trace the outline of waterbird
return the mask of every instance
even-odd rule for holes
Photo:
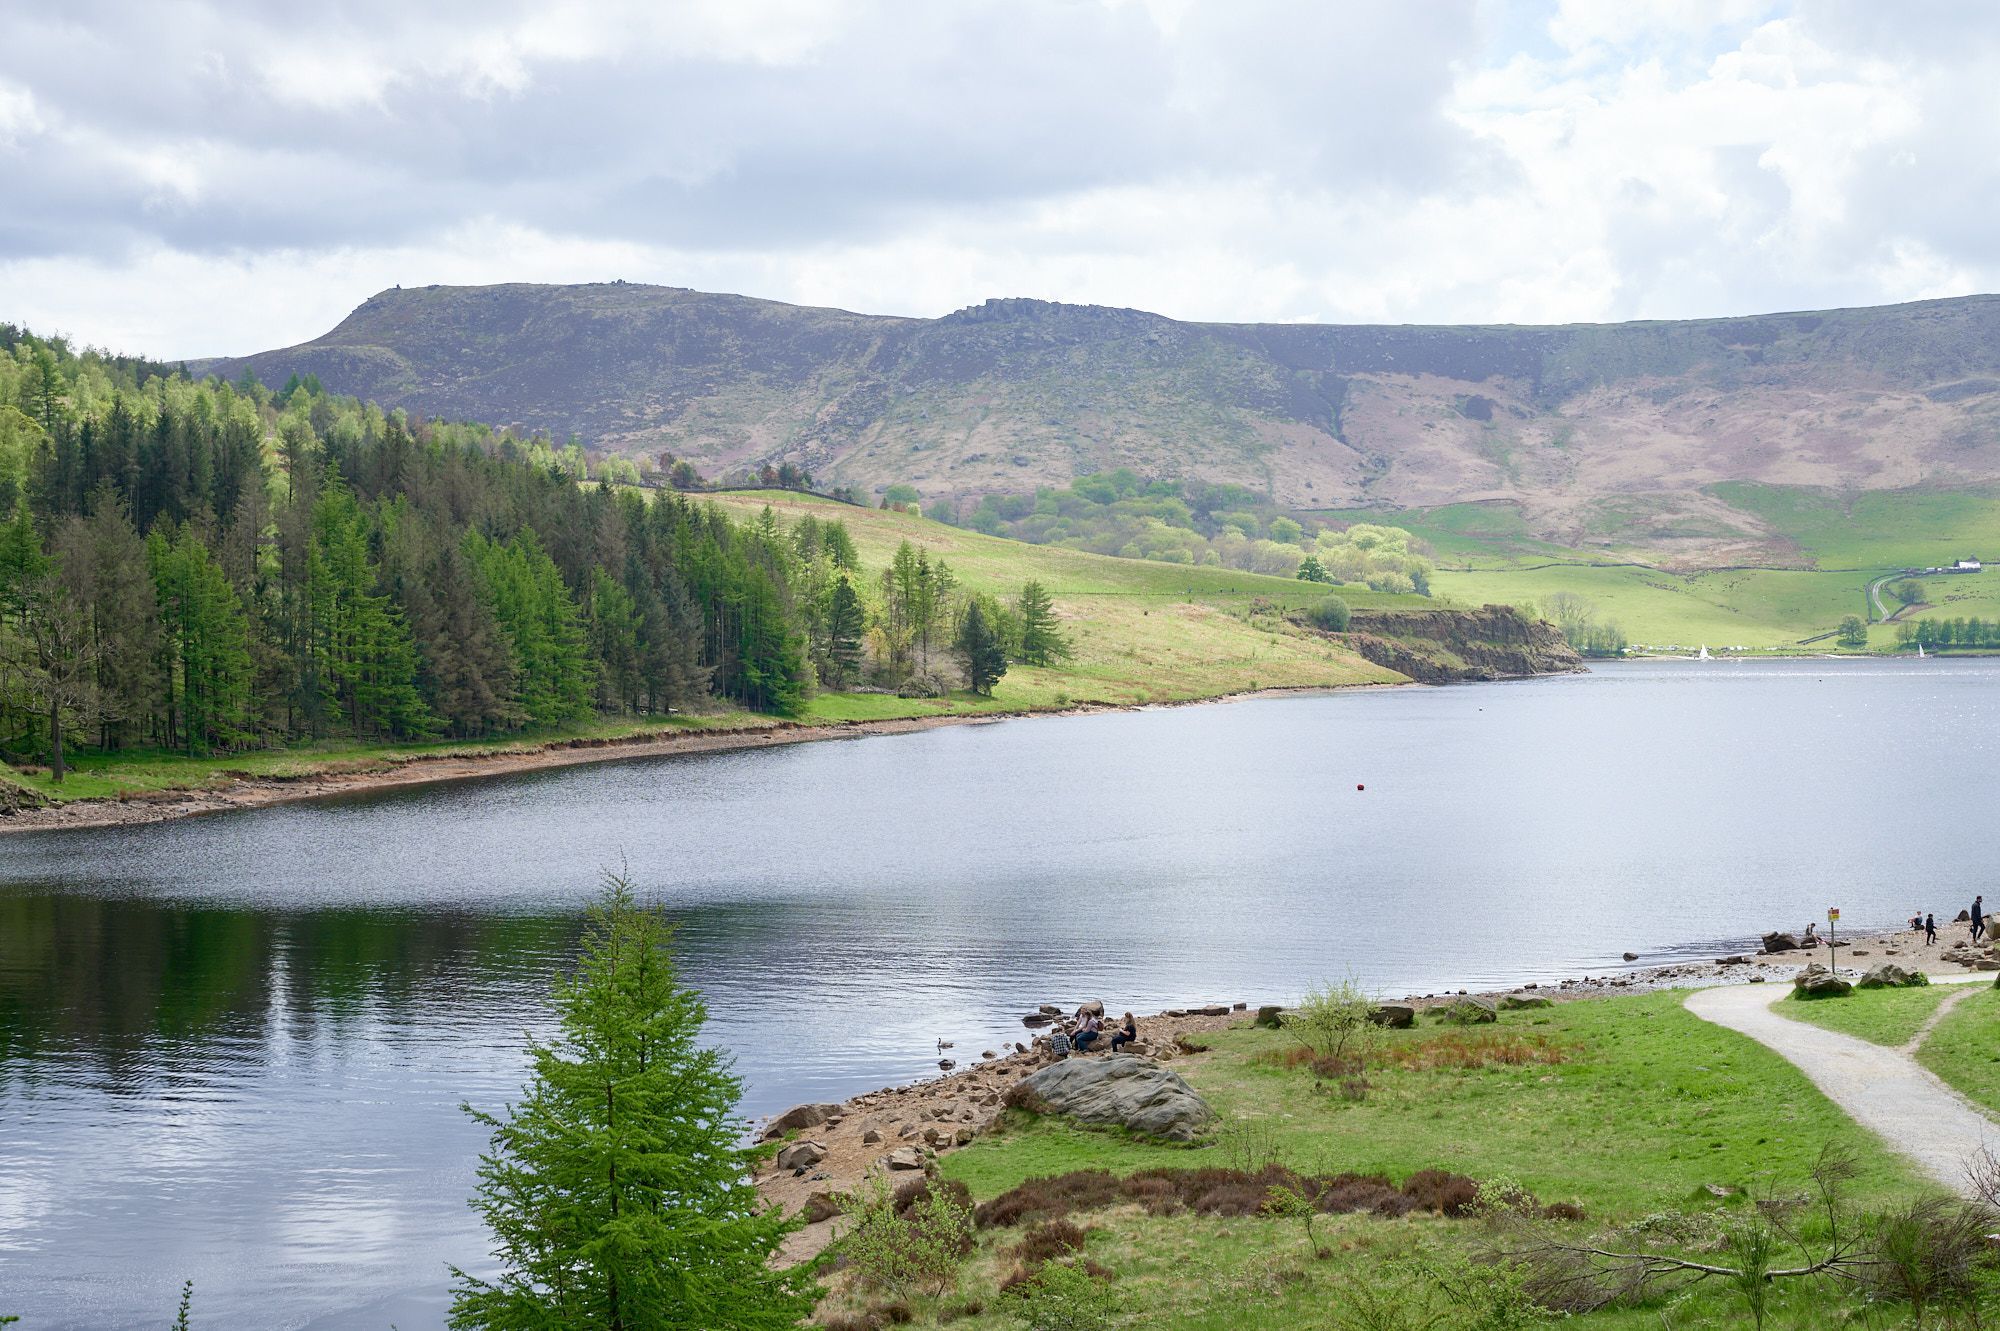
[[[940,1052],[953,1047],[953,1042],[940,1039],[937,1042],[937,1047]]]

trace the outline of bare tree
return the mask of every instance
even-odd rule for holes
[[[60,785],[67,773],[64,749],[65,720],[81,725],[95,691],[96,665],[102,645],[93,633],[89,612],[51,578],[43,578],[29,592],[21,639],[23,680],[36,705],[48,718],[52,780]]]

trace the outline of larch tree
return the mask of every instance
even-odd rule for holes
[[[499,1116],[465,1108],[493,1133],[473,1205],[491,1229],[502,1271],[489,1281],[457,1270],[450,1324],[454,1331],[567,1331],[761,1331],[795,1327],[810,1313],[819,1291],[807,1267],[773,1270],[768,1261],[797,1222],[763,1201],[751,1181],[752,1154],[739,1145],[745,1125],[735,1116],[743,1087],[724,1053],[697,1044],[707,1012],[698,992],[680,985],[669,949],[672,930],[657,913],[637,906],[627,880],[613,876],[593,911],[576,972],[557,987],[552,1002],[560,1027],[555,1039],[530,1045],[533,1074],[522,1101]]]

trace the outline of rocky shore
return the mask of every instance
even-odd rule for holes
[[[805,1210],[813,1222],[790,1237],[782,1256],[787,1263],[803,1260],[823,1249],[835,1235],[829,1195],[863,1188],[872,1177],[914,1177],[988,1130],[1004,1108],[1008,1091],[1052,1062],[1037,1040],[1037,1014],[1029,1014],[1021,1039],[971,1057],[931,1079],[867,1092],[841,1103],[797,1106],[758,1125],[760,1136],[785,1145],[755,1180],[761,1192],[789,1212]],[[1765,982],[1789,984],[1798,971],[1829,956],[1824,947],[1749,953],[1612,972],[1475,993],[1456,991],[1411,994],[1380,1009],[1393,1022],[1405,1014],[1416,1019],[1432,1008],[1461,1003],[1493,1011],[1616,994]],[[1925,945],[1921,931],[1862,932],[1839,940],[1839,965],[1856,974],[1881,960],[1941,975],[2000,969],[2000,946],[1988,940],[1972,943],[1966,923],[1940,925],[1938,944]],[[1240,1003],[1164,1011],[1138,1020],[1141,1055],[1175,1067],[1199,1066],[1203,1057],[1199,1035],[1246,1024],[1258,1016],[1254,1005]]]

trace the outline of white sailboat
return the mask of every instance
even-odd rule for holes
[[[1924,659],[1926,654],[1923,649],[1921,642],[1918,642],[1918,653],[1920,659]]]
[[[1705,661],[1713,660],[1704,643],[1700,648],[1698,660]]]

